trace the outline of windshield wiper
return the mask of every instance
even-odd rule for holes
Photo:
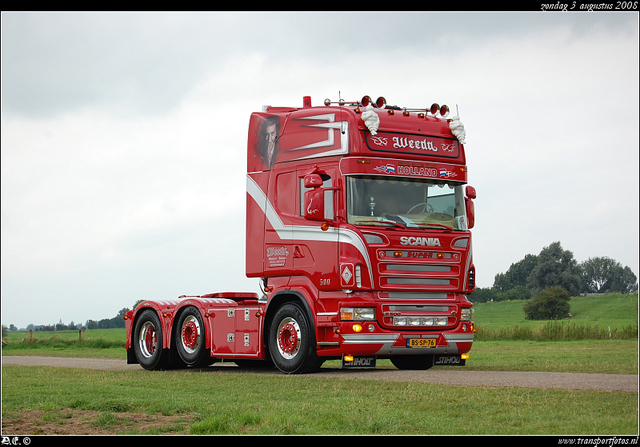
[[[378,218],[377,220],[358,221],[357,224],[366,223],[379,223],[395,225],[396,226],[404,229],[408,228],[406,226],[402,224],[392,220],[382,218]]]
[[[417,225],[428,225],[442,227],[448,230],[453,231],[454,229],[453,227],[446,225],[438,223],[417,223]]]

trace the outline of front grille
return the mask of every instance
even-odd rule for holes
[[[429,250],[408,250],[378,250],[378,261],[379,285],[381,290],[396,290],[400,291],[420,288],[432,291],[457,291],[461,285],[459,276],[461,256],[457,253]]]
[[[441,300],[452,299],[455,297],[452,295],[450,296],[446,293],[415,292],[389,291],[391,292],[380,292],[378,295],[380,299],[407,300]]]

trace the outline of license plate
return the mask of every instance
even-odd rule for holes
[[[436,339],[434,338],[412,338],[407,340],[407,347],[427,348],[436,347]]]

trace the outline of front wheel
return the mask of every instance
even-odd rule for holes
[[[169,358],[168,354],[163,348],[163,335],[161,322],[156,312],[152,309],[148,309],[143,311],[137,319],[135,324],[133,346],[136,357],[139,363],[144,369],[151,370],[163,369],[167,367]]]
[[[315,346],[315,334],[303,309],[292,303],[288,303],[277,310],[272,322],[269,333],[269,351],[274,364],[281,371],[285,373],[302,373],[311,372],[318,369],[323,361],[317,356]]]

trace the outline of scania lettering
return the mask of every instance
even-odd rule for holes
[[[315,372],[326,360],[340,360],[343,368],[376,367],[377,359],[388,359],[399,369],[427,369],[435,365],[464,366],[474,340],[473,305],[466,297],[476,288],[471,231],[475,222],[475,189],[469,185],[464,146],[466,133],[458,116],[449,118],[449,107],[436,104],[421,109],[389,106],[382,96],[376,102],[366,96],[354,101],[324,101],[324,105],[312,106],[310,97],[304,97],[301,107],[266,107],[250,115],[247,138],[245,275],[259,282],[260,292],[217,292],[144,300],[125,315],[127,362],[151,370],[208,366],[218,361],[234,362],[242,367],[259,364],[270,365],[287,374]],[[211,272],[211,284],[215,284],[216,272]]]
[[[404,236],[400,238],[401,245],[412,245],[435,246],[441,246],[440,242],[438,238],[414,237],[406,237]]]

